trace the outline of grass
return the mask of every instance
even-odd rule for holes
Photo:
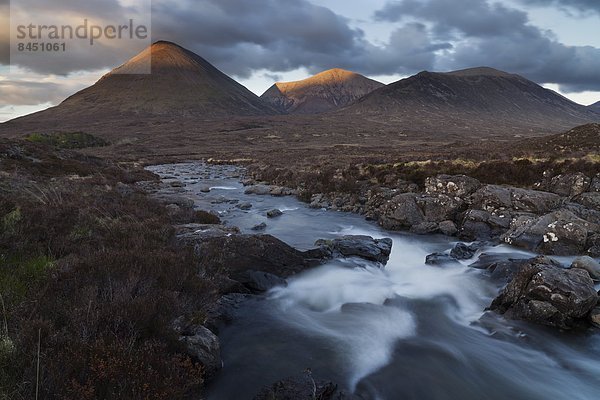
[[[16,143],[0,140],[0,215],[0,293],[4,305],[0,335],[0,399],[34,399],[38,381],[40,398],[115,399],[127,398],[182,399],[199,396],[204,382],[204,367],[186,355],[170,325],[179,316],[205,315],[217,296],[216,285],[209,279],[198,276],[198,263],[192,249],[180,248],[175,242],[173,224],[193,222],[216,223],[219,218],[209,213],[188,211],[171,216],[164,206],[152,200],[131,186],[131,190],[118,191],[119,185],[155,178],[142,170],[122,168],[114,164],[52,146],[24,141]]]
[[[93,135],[82,132],[59,132],[50,134],[44,133],[36,133],[27,135],[25,139],[30,142],[49,145],[59,148],[66,149],[80,149],[92,147],[101,147],[106,146],[110,143]]]

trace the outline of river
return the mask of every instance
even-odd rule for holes
[[[436,235],[422,236],[386,231],[354,214],[312,209],[295,198],[247,195],[239,179],[240,169],[230,166],[210,166],[198,162],[148,167],[168,182],[176,180],[186,183],[183,194],[194,199],[199,209],[218,211],[224,223],[238,227],[245,233],[257,233],[250,229],[263,221],[268,225],[263,233],[270,234],[299,249],[309,249],[317,239],[357,234],[393,238],[392,254],[385,268],[363,260],[351,259],[337,260],[290,278],[287,287],[276,287],[263,296],[246,302],[238,310],[234,321],[219,332],[222,349],[223,368],[209,388],[208,400],[250,399],[264,386],[310,368],[314,376],[336,382],[345,390],[367,399],[464,400],[549,400],[600,400],[600,334],[564,332],[509,320],[485,310],[502,286],[484,271],[468,267],[478,256],[455,265],[429,266],[424,263],[427,254],[452,248],[457,239]],[[481,249],[486,253],[505,253],[506,257],[530,257],[534,255],[501,245]],[[283,210],[282,217],[270,219],[264,215],[273,208]],[[251,202],[252,209],[244,211],[236,207],[237,202]],[[200,191],[206,186],[212,188],[208,194]]]

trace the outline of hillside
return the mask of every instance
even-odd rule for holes
[[[354,102],[369,93],[383,86],[380,82],[367,78],[359,74],[341,69],[331,69],[300,81],[275,83],[261,97],[264,101],[269,103],[275,108],[283,112],[295,114],[316,114],[344,107]]]
[[[558,94],[520,76],[488,68],[482,67],[446,73],[422,72],[379,89],[361,99],[355,104],[340,112],[346,117],[359,116],[373,118],[395,124],[406,129],[436,130],[449,132],[512,133],[516,134],[558,132],[576,125],[598,121],[600,117],[585,107],[573,102]]]

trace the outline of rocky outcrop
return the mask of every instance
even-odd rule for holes
[[[220,343],[218,337],[212,332],[204,326],[188,322],[184,317],[179,317],[173,323],[173,329],[179,336],[179,341],[184,344],[185,349],[188,355],[194,360],[200,363],[204,368],[205,373],[208,378],[213,377],[222,366],[220,354]]]
[[[503,237],[504,242],[512,245],[545,254],[562,255],[584,254],[586,250],[589,236],[600,230],[600,226],[581,219],[571,212],[566,210],[560,210],[539,217],[527,216],[514,220],[510,229]]]
[[[367,260],[374,261],[386,264],[389,259],[392,247],[392,239],[388,238],[378,239],[374,239],[369,236],[344,236],[331,240],[319,240],[314,244],[324,252],[325,258],[354,257],[359,257]]]
[[[439,176],[427,178],[425,182],[425,191],[429,194],[442,194],[454,197],[463,198],[471,194],[481,187],[481,183],[476,179],[463,175],[439,175]]]
[[[564,269],[547,258],[541,257],[532,260],[522,267],[507,286],[493,302],[490,308],[510,318],[522,320],[564,329],[572,329],[577,325],[584,322],[598,301],[598,295],[595,290],[593,282],[588,273],[582,269]]]

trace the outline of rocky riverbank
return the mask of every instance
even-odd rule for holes
[[[406,229],[418,234],[443,233],[469,242],[460,242],[449,252],[429,255],[426,263],[446,268],[454,262],[470,259],[472,268],[486,270],[491,277],[507,284],[489,308],[512,319],[519,319],[567,330],[599,326],[600,318],[599,298],[594,286],[594,280],[600,278],[600,265],[591,257],[579,257],[569,267],[545,257],[517,259],[481,254],[480,249],[484,244],[505,243],[543,254],[556,255],[596,254],[599,212],[590,201],[600,195],[598,177],[590,178],[577,174],[562,176],[545,177],[535,189],[483,184],[477,180],[463,175],[441,175],[425,179],[424,189],[408,185],[404,189],[372,188],[354,202],[355,194],[332,193],[312,195],[310,207],[357,212],[377,221],[384,229]],[[393,241],[363,236],[346,236],[331,240],[318,240],[312,250],[299,251],[271,235],[259,234],[243,234],[235,227],[218,224],[188,224],[175,225],[178,244],[193,248],[197,257],[199,274],[212,280],[219,289],[220,298],[199,325],[178,320],[175,326],[190,353],[209,370],[209,376],[214,376],[220,366],[218,333],[241,303],[276,286],[285,286],[287,278],[335,258],[358,257],[385,265],[390,254]],[[145,188],[171,211],[189,213],[194,207],[193,202],[186,198],[182,188],[185,184],[164,183]],[[246,186],[245,194],[276,197],[301,194],[301,188],[291,189],[239,176]],[[259,397],[272,393],[302,392],[311,376],[284,380],[265,390]],[[251,210],[254,203],[217,198],[217,203],[226,202],[241,210]],[[319,382],[324,394],[337,393],[335,383]],[[212,190],[208,187],[200,191],[204,196]]]
[[[439,175],[426,178],[422,186],[404,181],[386,186],[365,181],[355,184],[352,191],[336,191],[303,196],[305,182],[295,182],[297,187],[293,189],[270,186],[256,180],[269,173],[254,171],[254,180],[246,180],[250,190],[257,185],[261,188],[261,193],[276,195],[283,193],[295,194],[309,203],[310,207],[358,213],[377,222],[384,228],[390,230],[406,230],[418,234],[440,233],[468,241],[495,241],[547,255],[588,255],[594,257],[600,257],[600,173],[590,177],[580,173],[554,175],[548,171],[530,189],[504,185],[485,184],[476,179],[463,175]]]

